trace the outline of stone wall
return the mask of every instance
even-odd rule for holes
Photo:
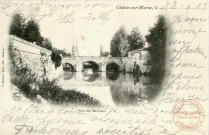
[[[21,59],[23,64],[23,66],[27,66],[40,77],[44,75],[48,77],[49,78],[54,77],[58,74],[58,70],[59,69],[55,70],[55,67],[52,61],[51,62],[51,57],[52,51],[46,49],[39,46],[35,44],[24,40],[15,36],[10,35],[10,43],[13,47],[13,49],[17,52]]]

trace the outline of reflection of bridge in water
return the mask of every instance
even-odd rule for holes
[[[116,85],[117,86],[119,85],[128,86],[132,85],[131,86],[135,85],[140,82],[140,85],[144,85],[149,84],[150,80],[150,78],[145,76],[141,76],[132,74],[125,73],[125,74],[120,73],[98,72],[93,72],[93,74],[89,74],[82,72],[64,72],[63,75],[64,82],[62,83],[69,83],[66,85],[75,86],[112,86]],[[70,82],[70,83],[67,82],[71,81]],[[120,83],[123,82],[122,84]]]
[[[60,85],[65,89],[76,89],[76,90],[90,95],[96,98],[105,103],[114,101],[115,104],[134,104],[142,101],[151,99],[157,95],[158,91],[158,85],[152,83],[152,78],[145,76],[136,75],[128,73],[122,74],[124,73],[119,73],[99,72],[95,72],[92,74],[87,74],[84,72],[64,72],[63,74],[63,78],[60,82]]]
[[[160,87],[159,88],[159,83],[153,82],[159,80],[159,79],[149,77],[138,74],[130,74],[133,70],[134,62],[137,60],[126,57],[122,59],[117,57],[93,57],[84,56],[82,57],[66,57],[62,58],[62,65],[64,70],[63,73],[63,80],[60,81],[60,85],[65,89],[75,89],[80,92],[88,94],[93,97],[94,97],[100,101],[105,104],[116,105],[120,105],[139,104],[142,102],[151,100],[156,96],[159,91]],[[137,61],[141,69],[145,69],[142,71],[146,71],[147,66],[143,64],[148,60],[138,60]],[[125,68],[128,73],[122,72]]]

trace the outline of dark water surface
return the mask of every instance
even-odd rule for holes
[[[136,75],[128,73],[121,73],[95,72],[91,73],[79,72],[69,72],[63,71],[63,75],[60,81],[60,84],[63,88],[68,89],[75,89],[78,91],[88,94],[93,97],[100,101],[101,103],[105,105],[118,106],[124,106],[139,105],[144,102],[151,102],[158,94],[160,90],[160,85],[159,78],[154,77],[150,77],[142,75]]]

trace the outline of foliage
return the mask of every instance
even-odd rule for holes
[[[64,57],[69,56],[67,57],[71,57],[71,54],[66,52],[66,50],[60,50],[56,48],[53,48],[53,51],[58,54],[60,54]]]
[[[52,51],[52,45],[51,41],[47,38],[44,38],[44,39],[41,45],[42,47]]]
[[[138,49],[143,48],[145,42],[142,36],[139,31],[138,27],[136,27],[132,29],[131,33],[128,37],[128,44],[130,45],[129,50],[132,51],[130,50],[134,50]]]
[[[25,93],[27,97],[31,97],[32,94],[34,98],[33,90],[29,87],[31,83],[39,81],[38,80],[38,79],[32,71],[27,65],[24,65],[21,57],[19,52],[14,49],[12,45],[9,45],[9,49],[10,67],[10,79],[13,84],[17,87],[21,89],[23,93]]]
[[[59,86],[57,85],[57,81],[55,80],[49,81],[51,80],[45,79],[44,79],[42,83],[39,86],[40,92],[39,92],[43,98],[47,100],[49,99],[54,102],[57,103],[70,103],[82,105],[96,106],[100,105],[100,102],[95,99],[91,97],[87,94],[81,93],[74,90],[64,90]]]
[[[42,47],[55,52],[64,56],[71,56],[71,54],[66,52],[65,50],[59,50],[57,49],[52,47],[52,43],[51,42],[48,38],[44,38],[41,34],[39,25],[36,21],[32,19],[27,22],[26,23],[24,17],[20,14],[15,14],[12,19],[12,21],[10,27],[9,34],[14,35],[27,41],[32,42],[36,42],[36,44]]]
[[[51,59],[55,64],[55,69],[61,65],[62,58],[61,57],[59,54],[52,52]]]
[[[104,52],[102,56],[107,57],[111,54],[107,51],[105,52]]]
[[[25,19],[21,16],[23,15],[17,14],[16,13],[13,17],[10,25],[9,34],[14,35],[18,37],[23,38],[24,36],[25,23]]]
[[[128,36],[128,35],[125,29],[125,26],[121,26],[117,32],[115,34],[112,39],[110,45],[111,43],[111,46],[110,53],[112,57],[117,57],[121,56],[119,57],[127,56],[128,47],[129,47],[127,38]]]
[[[30,42],[35,42],[39,45],[41,45],[43,41],[43,38],[40,33],[40,29],[38,24],[39,23],[35,22],[35,20],[31,20],[27,22],[24,34],[24,39]]]
[[[100,102],[87,94],[82,93],[74,90],[65,90],[60,87],[57,83],[57,79],[51,80],[50,80],[46,78],[41,79],[37,77],[35,73],[33,73],[31,69],[27,66],[23,65],[21,58],[17,51],[15,51],[13,47],[9,44],[9,48],[10,68],[11,82],[17,87],[19,88],[20,92],[21,92],[28,98],[34,101],[40,102],[39,101],[41,100],[37,97],[39,96],[44,99],[52,103],[58,104],[65,103],[75,104],[91,106],[99,106]]]
[[[110,45],[111,43],[110,53],[112,57],[122,57],[127,56],[128,52],[129,51],[139,49],[143,47],[144,47],[145,42],[137,27],[133,28],[130,35],[129,36],[125,29],[125,26],[121,26],[117,32],[115,34],[112,39]]]
[[[150,60],[152,64],[151,70],[150,72],[151,74],[155,74],[162,75],[164,71],[165,65],[165,56],[166,38],[167,38],[166,34],[167,30],[165,17],[163,16],[158,16],[158,18],[157,22],[154,26],[154,27],[149,30],[149,34],[145,36],[147,41],[150,45],[148,49],[148,50],[150,54],[151,60]]]

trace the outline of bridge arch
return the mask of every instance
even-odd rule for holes
[[[100,67],[99,64],[94,61],[84,61],[82,64],[83,68],[82,66],[82,71],[84,71],[86,69],[93,69],[94,72],[100,71],[99,70]]]
[[[75,72],[76,70],[74,66],[72,65],[74,64],[68,63],[63,63],[62,66],[63,66],[63,70],[66,71]]]
[[[113,62],[109,63],[106,65],[106,72],[119,72],[120,71],[120,67],[117,63]]]

